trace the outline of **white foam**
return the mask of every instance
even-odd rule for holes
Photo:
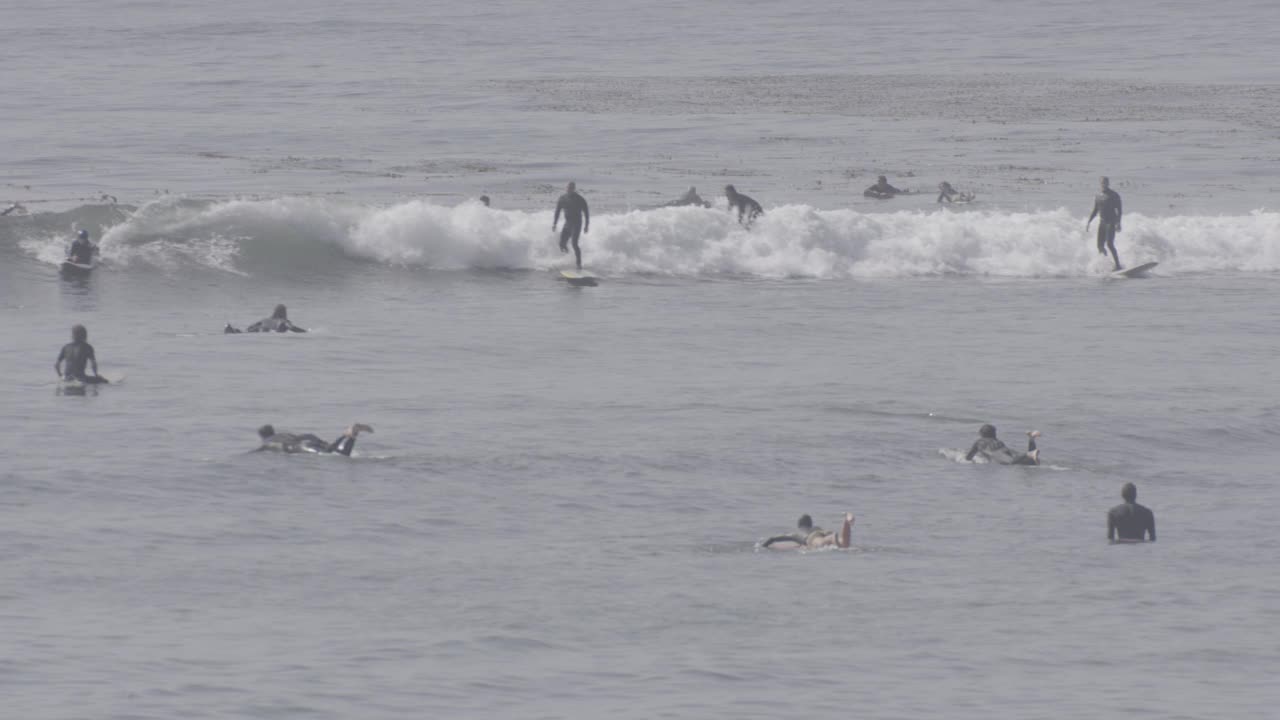
[[[890,278],[928,276],[1070,277],[1106,274],[1111,262],[1097,253],[1093,229],[1086,233],[1083,216],[1063,209],[1042,212],[952,211],[869,213],[847,209],[821,210],[803,204],[771,208],[748,230],[724,210],[688,207],[597,215],[581,242],[585,262],[598,274],[644,273],[677,276],[736,275],[766,278]],[[552,211],[493,210],[472,202],[450,207],[417,200],[381,207],[317,198],[281,198],[208,203],[166,199],[145,206],[102,237],[103,258],[123,266],[136,261],[162,267],[190,264],[226,271],[254,272],[266,268],[321,267],[348,260],[439,269],[545,269],[566,263],[551,229]],[[1273,272],[1280,270],[1280,213],[1259,211],[1239,216],[1127,216],[1116,243],[1126,266],[1156,260],[1164,274],[1228,271]],[[23,249],[45,261],[60,262],[66,240],[46,237],[24,240]]]

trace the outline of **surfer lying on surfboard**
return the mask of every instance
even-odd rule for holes
[[[248,326],[244,332],[227,323],[223,330],[224,334],[238,334],[242,332],[256,333],[261,332],[287,332],[306,333],[306,329],[294,325],[287,317],[287,307],[283,304],[278,304],[274,309],[272,315]]]
[[[63,346],[55,363],[55,370],[61,379],[78,381],[87,384],[103,384],[108,383],[107,379],[100,376],[93,346],[87,342],[87,329],[82,325],[77,324],[72,327],[72,342]],[[86,363],[92,367],[93,375],[87,375],[85,371]]]
[[[1039,465],[1039,451],[1036,445],[1036,440],[1040,435],[1039,431],[1033,430],[1027,432],[1028,440],[1028,448],[1026,453],[1020,455],[1011,450],[1001,441],[996,438],[996,427],[989,424],[983,424],[979,432],[980,436],[965,456],[965,461],[971,461],[980,454],[986,460],[1000,464]]]
[[[796,546],[807,548],[818,548],[831,546],[841,548],[849,548],[851,539],[851,529],[854,522],[854,517],[850,512],[846,512],[841,530],[837,533],[828,531],[814,525],[811,517],[807,514],[802,515],[797,522],[798,531],[794,533],[772,537],[764,541],[761,546],[766,548],[776,545],[784,547]]]
[[[256,451],[273,451],[289,453],[339,454],[350,457],[359,432],[373,432],[373,428],[365,424],[355,423],[347,428],[336,440],[330,443],[313,434],[278,433],[270,423],[261,427],[257,430],[263,444]]]

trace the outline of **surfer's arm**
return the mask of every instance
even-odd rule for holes
[[[55,370],[57,374],[60,379],[63,375],[61,366],[65,358],[65,346],[60,352],[55,362]]]
[[[1154,514],[1152,514],[1149,519],[1149,523],[1147,529],[1151,543],[1156,541],[1156,534],[1155,525]]]
[[[965,458],[966,461],[972,461],[974,457],[979,451],[979,446],[977,440],[973,445],[966,455]]]
[[[555,230],[557,225],[563,208],[564,203],[562,198],[562,200],[558,201],[556,207],[553,219],[553,231]]]
[[[1120,231],[1121,227],[1122,209],[1122,201],[1118,193],[1116,196],[1116,218],[1115,227],[1116,231]]]
[[[308,330],[295,325],[290,321],[286,321],[286,329],[291,332],[304,333]]]
[[[590,224],[590,214],[588,205],[585,199],[582,199],[582,208],[584,216],[584,233],[588,233]]]
[[[1107,537],[1109,541],[1114,541],[1116,534],[1116,526],[1114,514],[1108,513],[1108,526]]]
[[[1098,214],[1099,210],[1098,205],[1095,201],[1095,204],[1093,210],[1086,223],[1086,228],[1088,228],[1092,221]]]

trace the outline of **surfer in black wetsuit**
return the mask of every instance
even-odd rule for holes
[[[553,233],[563,211],[565,223],[560,236],[560,248],[562,252],[568,252],[568,244],[571,240],[575,255],[577,268],[582,269],[581,253],[579,245],[579,238],[581,233],[589,233],[590,216],[587,201],[577,193],[575,182],[568,182],[566,193],[562,194],[558,200],[553,221]]]
[[[1001,441],[996,438],[996,427],[989,424],[984,424],[979,431],[980,436],[965,456],[965,461],[972,461],[976,456],[980,455],[989,461],[1007,465],[1039,465],[1039,453],[1035,441],[1040,435],[1039,431],[1033,430],[1027,432],[1028,440],[1028,448],[1026,453],[1020,455],[1011,450]]]
[[[98,251],[98,247],[90,242],[89,237],[89,233],[85,230],[80,230],[76,239],[67,250],[67,261],[78,264],[85,265],[90,264],[94,256]]]
[[[72,329],[72,342],[63,346],[55,363],[55,370],[61,379],[78,381],[87,384],[106,384],[108,380],[99,376],[94,347],[87,342],[87,329],[82,325],[76,324]],[[86,363],[92,367],[93,375],[87,375],[85,371]]]
[[[939,184],[939,194],[937,200],[938,203],[969,202],[974,199],[974,193],[962,193],[958,191],[947,181],[944,181]]]
[[[1092,212],[1086,224],[1086,233],[1094,217],[1098,217],[1100,223],[1097,233],[1097,246],[1099,253],[1105,256],[1109,250],[1113,258],[1114,264],[1114,270],[1118,271],[1122,269],[1115,246],[1115,234],[1121,231],[1122,204],[1120,195],[1109,187],[1109,178],[1104,176],[1100,179],[1101,190],[1095,198],[1095,204]]]
[[[698,195],[695,187],[690,187],[688,191],[679,198],[663,204],[662,207],[699,206],[708,208],[711,207],[711,203],[704,200]]]
[[[762,542],[762,547],[769,547],[777,543],[792,543],[803,547],[812,548],[831,546],[846,548],[850,546],[852,526],[854,522],[854,517],[851,513],[846,512],[841,530],[837,533],[828,531],[814,525],[811,517],[806,513],[799,518],[797,525],[798,531],[794,533],[772,537]]]
[[[289,453],[339,454],[350,457],[359,432],[374,432],[371,427],[364,424],[356,423],[347,428],[337,439],[330,443],[313,434],[278,433],[270,423],[261,427],[257,430],[263,444],[256,451],[273,451]]]
[[[274,309],[272,315],[248,326],[243,332],[251,333],[266,332],[289,332],[306,333],[306,329],[294,325],[287,317],[287,307],[283,304],[278,304]],[[224,334],[238,334],[242,331],[228,323],[224,328]]]
[[[481,195],[479,198],[479,202],[486,207],[490,207],[490,200],[489,196],[485,195]]]
[[[886,176],[880,175],[878,178],[877,183],[867,188],[863,193],[865,197],[877,199],[887,199],[906,192],[895,187],[888,183]]]
[[[756,218],[764,213],[760,204],[752,198],[744,194],[738,193],[733,185],[729,183],[724,189],[731,213],[736,207],[739,223],[749,228]],[[744,224],[744,215],[746,220]]]
[[[1143,542],[1145,534],[1151,542],[1156,541],[1154,513],[1148,508],[1136,502],[1136,486],[1132,483],[1126,483],[1122,488],[1122,496],[1124,503],[1111,509],[1108,514],[1108,539],[1114,542]]]

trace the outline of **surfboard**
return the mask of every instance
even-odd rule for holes
[[[560,276],[571,285],[576,286],[580,286],[593,287],[598,285],[597,278],[577,271],[569,270],[560,270]]]
[[[1159,262],[1150,262],[1133,267],[1112,272],[1112,275],[1116,277],[1123,277],[1127,278],[1142,277],[1149,271],[1157,266]]]
[[[86,274],[93,270],[97,265],[96,260],[91,260],[88,264],[77,263],[67,259],[62,262],[60,266],[60,271],[71,274]]]

